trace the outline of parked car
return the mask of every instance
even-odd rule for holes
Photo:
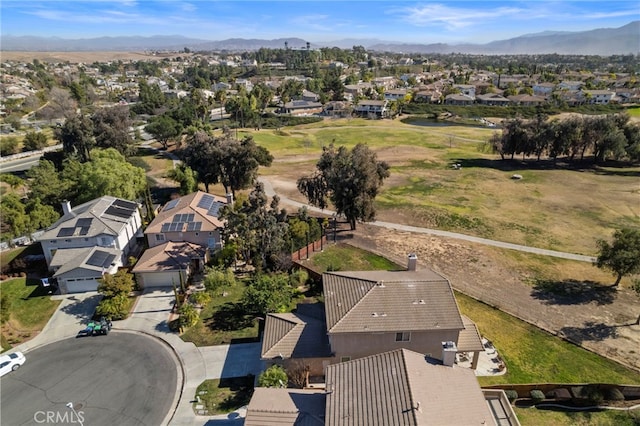
[[[20,352],[16,352],[0,356],[0,376],[3,376],[9,372],[17,370],[21,365],[25,363],[26,359],[24,355]]]

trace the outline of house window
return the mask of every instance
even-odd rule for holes
[[[164,234],[155,234],[156,241],[165,241],[165,237]]]
[[[398,342],[406,342],[410,341],[411,332],[400,332],[398,333],[396,333],[395,341]]]
[[[54,244],[57,243],[57,240],[50,240],[50,243]]]
[[[341,357],[340,362],[346,362],[351,360],[351,357],[347,356],[343,356],[345,357]]]
[[[207,243],[208,247],[211,248],[215,248],[216,244],[216,239],[214,238],[208,238]]]

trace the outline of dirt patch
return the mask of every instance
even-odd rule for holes
[[[540,289],[522,279],[527,275],[522,271],[504,262],[499,252],[490,247],[447,238],[389,230],[369,225],[359,225],[359,230],[348,235],[347,241],[354,245],[380,254],[400,264],[405,264],[407,253],[416,253],[421,264],[447,277],[455,289],[522,319],[552,333],[563,337],[599,354],[610,358],[640,371],[640,326],[632,325],[640,312],[640,308],[637,297],[628,289],[608,290],[602,287],[581,290],[579,298],[555,294],[552,289]]]

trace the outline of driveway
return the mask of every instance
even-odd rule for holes
[[[148,425],[153,426],[165,423],[172,410],[178,377],[174,358],[169,348],[155,338],[138,334],[114,331],[108,335],[66,339],[29,351],[26,355],[26,363],[18,370],[2,377],[1,413],[0,424],[7,425],[39,424],[51,419],[59,419],[54,423],[98,425]],[[66,406],[70,401],[73,405],[74,413]]]

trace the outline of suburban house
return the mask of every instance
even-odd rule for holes
[[[387,116],[387,105],[388,101],[384,100],[360,100],[357,104],[354,109],[354,113],[363,116],[368,117],[372,117],[381,118]]]
[[[459,90],[461,94],[469,97],[473,99],[475,99],[476,93],[476,87],[475,85],[463,84],[454,84],[453,87],[454,88]]]
[[[390,89],[392,90],[385,91],[384,94],[384,99],[390,101],[401,99],[404,100],[407,95],[408,91],[405,89]]]
[[[555,89],[556,85],[553,83],[548,82],[544,82],[542,83],[538,83],[534,84],[532,88],[533,92],[534,95],[538,96],[547,97],[551,95]]]
[[[476,368],[480,352],[484,350],[480,335],[474,323],[460,314],[450,283],[442,276],[430,270],[416,270],[417,257],[411,255],[407,271],[375,271],[331,272],[323,273],[324,317],[307,305],[301,305],[295,314],[269,314],[266,319],[262,345],[261,358],[268,364],[280,364],[286,366],[293,362],[303,363],[311,375],[321,375],[326,366],[404,347],[437,359],[442,353],[442,342],[449,341],[456,345],[456,352],[473,352],[472,369]]]
[[[592,104],[606,105],[610,103],[615,96],[615,92],[610,90],[587,90],[583,89],[581,92],[581,96],[584,98],[587,103]]]
[[[145,230],[145,234],[149,248],[143,253],[133,269],[138,283],[142,288],[157,287],[170,287],[174,284],[179,284],[181,279],[186,280],[191,274],[201,271],[208,260],[210,253],[222,247],[221,232],[225,224],[220,218],[220,209],[233,201],[231,195],[223,197],[198,191],[188,195],[174,199],[165,204],[158,214]]]
[[[281,114],[289,114],[297,116],[305,116],[309,115],[318,114],[323,111],[323,106],[321,103],[304,100],[294,100],[284,104],[284,105],[279,108],[277,112]]]
[[[510,100],[496,93],[486,93],[488,94],[477,95],[476,100],[479,104],[485,105],[496,106],[506,106],[510,104]]]
[[[463,94],[450,94],[445,97],[445,101],[444,102],[445,104],[454,105],[472,105],[475,101],[475,99]]]
[[[543,104],[547,101],[545,98],[538,96],[523,94],[515,95],[507,97],[513,105],[528,106],[535,106]]]
[[[504,392],[500,390],[481,390],[473,371],[455,366],[451,361],[455,356],[443,356],[446,361],[441,363],[422,354],[401,348],[342,363],[330,365],[326,368],[324,392],[314,389],[290,389],[256,388],[247,410],[245,425],[252,426],[274,424],[286,426],[303,425],[349,426],[354,425],[384,426],[389,425],[520,425]],[[443,345],[443,353],[447,354],[448,346]]]
[[[72,208],[69,202],[63,202],[63,216],[40,235],[37,239],[41,244],[49,271],[54,272],[62,293],[72,293],[96,290],[99,278],[106,272],[115,272],[118,266],[126,265],[126,259],[137,247],[137,238],[142,237],[142,222],[137,203],[109,196],[104,196]]]

